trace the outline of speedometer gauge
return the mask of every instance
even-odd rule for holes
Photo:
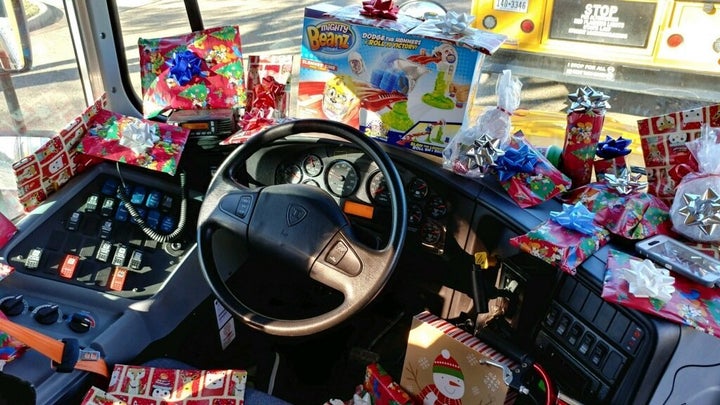
[[[294,164],[290,164],[279,167],[276,172],[276,184],[297,184],[301,182],[303,176],[302,174],[302,170],[299,166]]]
[[[378,171],[372,175],[368,184],[368,193],[375,204],[386,206],[390,204],[391,197],[386,181],[382,172]]]
[[[358,177],[356,169],[349,161],[343,160],[337,160],[331,164],[328,168],[326,176],[326,181],[329,191],[338,197],[346,197],[352,194],[356,190],[358,183]]]
[[[424,199],[428,195],[429,189],[427,182],[419,177],[414,177],[411,182],[408,189],[410,197],[414,199],[419,200]]]
[[[321,161],[320,157],[314,154],[309,154],[304,158],[303,163],[303,167],[305,172],[308,176],[313,177],[318,176],[322,172],[323,166],[322,159]]]

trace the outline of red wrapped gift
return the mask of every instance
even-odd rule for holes
[[[594,216],[581,204],[570,206],[565,203],[563,212],[550,212],[557,216],[542,223],[527,233],[510,239],[510,243],[527,253],[540,259],[572,275],[576,274],[576,268],[591,255],[607,243],[609,239],[609,232],[596,224],[593,220]]]
[[[571,103],[567,117],[566,133],[562,155],[562,162],[563,172],[570,177],[573,189],[591,182],[592,177],[593,163],[604,120],[608,97],[601,93],[589,87],[585,87],[568,96]]]
[[[125,163],[163,172],[174,175],[177,169],[181,155],[189,135],[189,130],[181,127],[126,116],[106,110],[99,110],[88,124],[88,132],[80,141],[77,150],[86,155]]]
[[[0,249],[13,237],[17,230],[16,226],[6,217],[0,212]]]
[[[670,234],[672,226],[668,208],[663,201],[656,197],[647,193],[638,191],[627,194],[622,194],[604,182],[589,184],[573,190],[564,196],[563,200],[571,204],[580,202],[586,206],[588,210],[596,214],[595,221],[603,226],[611,233],[627,239],[639,240],[658,234]]]
[[[81,138],[87,134],[89,124],[97,113],[107,105],[107,95],[103,95],[89,107],[46,143],[33,154],[25,157],[13,164],[18,188],[18,197],[26,212],[32,211],[53,192],[57,190],[75,175],[101,161],[98,158],[77,153],[76,148]]]
[[[245,106],[244,70],[239,29],[236,25],[212,28],[177,36],[151,39],[139,38],[141,84],[143,99],[143,113],[147,119],[171,109],[187,110],[192,109],[222,109]]]
[[[4,332],[0,331],[0,361],[6,363],[13,361],[21,357],[27,350],[28,346]],[[4,313],[0,312],[0,318],[7,320],[8,318]]]
[[[519,131],[510,137],[505,147],[505,154],[496,161],[499,178],[502,186],[519,206],[525,208],[537,205],[552,198],[557,195],[566,191],[571,184],[569,179],[549,162],[545,156],[534,149],[521,132]]]
[[[126,402],[112,395],[105,392],[105,391],[93,386],[86,394],[82,400],[80,405],[127,405]]]
[[[117,364],[114,368],[107,392],[116,398],[131,404],[153,404],[161,403],[184,404],[213,404],[242,405],[244,402],[247,374],[246,370],[215,370],[171,369]]]
[[[624,139],[621,137],[615,140],[607,135],[605,141],[599,142],[596,148],[596,158],[593,163],[593,167],[595,172],[596,181],[602,181],[605,174],[617,175],[623,172],[627,172],[629,169],[626,162],[625,156],[630,154],[631,150],[628,147],[632,141],[628,139]]]
[[[372,403],[376,405],[389,405],[393,404],[402,405],[413,405],[412,400],[408,393],[396,383],[390,375],[377,363],[372,363],[367,366],[365,376],[364,385],[364,389],[370,393],[372,399]]]
[[[691,326],[715,336],[720,336],[720,297],[717,289],[706,287],[674,273],[671,273],[674,278],[673,285],[674,289],[669,300],[651,296],[637,296],[630,292],[630,285],[625,274],[633,267],[633,262],[642,262],[642,259],[623,252],[611,249],[608,254],[607,267],[605,275],[602,296],[605,300],[638,310],[677,323]]]
[[[672,206],[673,200],[677,186],[685,175],[698,170],[697,162],[685,144],[696,139],[700,136],[702,124],[708,124],[712,127],[720,127],[720,104],[694,109],[686,110],[639,120],[638,127],[649,184],[648,192],[661,198],[668,206]]]
[[[593,161],[593,167],[595,174],[596,181],[601,182],[606,174],[616,174],[628,169],[626,161],[625,156],[619,156],[614,158],[608,159],[597,159]]]

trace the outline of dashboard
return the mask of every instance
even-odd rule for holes
[[[627,249],[622,243],[611,243],[584,262],[573,277],[518,251],[507,241],[547,219],[550,211],[559,209],[561,202],[553,200],[529,209],[520,209],[494,179],[469,180],[442,169],[439,159],[384,145],[396,165],[407,194],[408,227],[402,258],[394,275],[393,292],[447,318],[456,318],[464,311],[471,311],[475,287],[469,273],[473,252],[485,251],[498,260],[486,281],[498,288],[516,285],[517,307],[511,317],[509,333],[501,337],[543,364],[562,390],[584,403],[676,403],[691,396],[715,403],[720,399],[717,388],[720,372],[720,344],[716,338],[688,327],[682,327],[603,300],[601,295],[608,248]],[[15,321],[59,339],[72,338],[105,352],[108,363],[131,361],[141,348],[168,334],[211,293],[198,267],[193,233],[202,191],[189,192],[186,231],[177,243],[156,243],[118,216],[118,196],[104,190],[109,182],[121,180],[115,166],[102,164],[72,180],[49,199],[47,204],[18,224],[18,236],[0,250],[0,257],[18,270],[0,285],[0,310]],[[382,247],[390,222],[389,195],[377,166],[356,149],[343,143],[318,139],[277,142],[252,155],[244,169],[250,187],[290,183],[322,188],[339,203],[355,228],[362,229],[367,241]],[[143,188],[143,200],[137,204],[158,212],[150,223],[160,227],[166,217],[179,220],[183,192],[177,179],[130,169],[121,173],[132,197]],[[56,395],[70,385],[84,383],[78,372],[66,375],[35,365],[47,362],[39,354],[34,354],[7,365],[5,370],[37,386],[39,403],[63,403]],[[122,288],[113,288],[112,262],[120,245],[127,247],[124,265],[132,267]],[[70,253],[81,260],[74,273],[63,273],[63,264]],[[450,298],[437,303],[442,287],[451,289]],[[105,241],[111,242],[110,256],[98,255]],[[135,251],[143,253],[138,265],[131,265],[129,261]],[[36,265],[31,259],[33,249],[43,248]],[[214,169],[197,165],[192,170],[197,175]],[[83,213],[75,224],[74,213]],[[112,219],[111,231],[105,224]]]
[[[302,184],[322,189],[332,196],[348,216],[357,223],[381,234],[385,224],[389,221],[391,196],[382,172],[378,169],[377,165],[355,149],[345,146],[327,144],[308,147],[290,144],[273,148],[264,154],[255,171],[255,177],[261,179],[261,184]],[[408,231],[413,235],[414,243],[435,254],[442,254],[445,249],[446,237],[455,202],[446,186],[420,172],[412,170],[406,166],[398,165],[398,170],[403,182],[407,199],[408,221]],[[273,178],[268,177],[268,173],[273,173]]]

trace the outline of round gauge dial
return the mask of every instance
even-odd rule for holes
[[[322,161],[319,156],[313,154],[309,154],[304,158],[303,163],[303,168],[306,174],[311,177],[315,177],[319,175],[322,171],[324,166]]]
[[[310,185],[315,187],[319,187],[319,183],[316,181],[312,179],[308,179],[301,182],[304,184]]]
[[[423,210],[421,206],[417,204],[411,204],[408,209],[408,224],[411,226],[416,226],[422,222],[423,216]]]
[[[437,219],[441,218],[447,214],[448,210],[448,206],[444,198],[440,196],[436,195],[430,198],[430,200],[428,204],[430,212],[430,216]]]
[[[368,184],[368,193],[371,198],[373,202],[379,205],[388,206],[391,200],[391,196],[386,181],[382,172],[378,171],[372,175]]]
[[[294,164],[284,165],[278,168],[276,172],[276,184],[297,184],[301,182],[303,175],[302,170],[299,166]]]
[[[356,169],[349,161],[343,160],[339,160],[334,162],[328,167],[326,181],[328,188],[334,195],[341,197],[346,197],[353,193],[356,189],[358,184],[358,177]]]
[[[420,178],[416,177],[411,182],[409,186],[409,193],[411,198],[419,200],[425,198],[428,194],[429,189],[428,185],[426,181]]]
[[[438,223],[434,221],[426,221],[422,226],[420,230],[421,239],[422,243],[429,245],[436,245],[441,239],[443,235],[444,231],[443,227]]]

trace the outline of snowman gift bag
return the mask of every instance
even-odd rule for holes
[[[475,337],[426,311],[414,316],[410,331],[400,385],[412,396],[417,403],[428,404],[503,404],[508,394],[508,387],[504,382],[502,368],[487,363],[502,364],[513,367],[509,360]]]

